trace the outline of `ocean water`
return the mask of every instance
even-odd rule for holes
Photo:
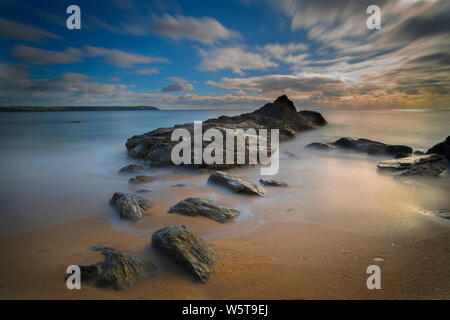
[[[244,112],[235,110],[184,111],[114,111],[0,113],[0,199],[2,206],[0,213],[0,235],[10,234],[41,226],[80,218],[102,216],[108,212],[108,200],[115,191],[129,191],[128,180],[116,174],[119,168],[136,161],[127,157],[125,143],[127,138],[158,128],[198,120],[204,120],[222,115],[234,115]],[[423,151],[444,139],[449,133],[450,111],[407,110],[367,111],[323,110],[323,114],[329,123],[326,127],[300,134],[295,140],[282,144],[281,150],[294,152],[300,158],[295,160],[282,156],[279,176],[292,185],[288,196],[274,192],[258,204],[244,210],[255,210],[263,204],[268,207],[281,203],[288,203],[300,199],[305,210],[327,212],[316,221],[323,221],[333,210],[365,208],[389,211],[400,202],[412,208],[425,207],[436,208],[448,205],[449,180],[420,182],[420,187],[414,184],[400,184],[376,173],[376,163],[380,158],[339,152],[327,153],[304,150],[304,146],[312,141],[327,142],[345,136],[363,137],[393,144],[404,144]],[[247,176],[257,180],[259,169],[246,172]],[[308,219],[313,216],[304,215],[301,219]],[[418,194],[423,195],[423,199],[417,199]],[[70,123],[79,119],[82,123]]]

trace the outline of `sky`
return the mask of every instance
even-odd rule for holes
[[[52,106],[91,105],[155,106],[165,109],[227,108],[246,109],[272,101],[281,94],[287,94],[298,106],[312,109],[335,108],[369,109],[378,108],[450,108],[450,0],[312,0],[185,0],[102,0],[90,1],[62,0],[40,1],[1,0],[0,5],[0,105]],[[67,7],[74,4],[81,9],[81,30],[69,30],[66,25]],[[366,25],[368,6],[374,4],[381,8],[381,29],[369,30]]]

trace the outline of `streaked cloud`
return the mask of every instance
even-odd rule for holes
[[[0,19],[0,37],[23,40],[33,42],[42,42],[49,39],[62,39],[59,35],[52,33],[37,27],[32,26],[1,18]]]
[[[59,64],[65,64],[77,62],[81,61],[83,54],[81,50],[73,48],[69,48],[64,51],[45,50],[36,48],[30,46],[22,45],[16,45],[11,52],[11,56],[15,58],[34,65]]]

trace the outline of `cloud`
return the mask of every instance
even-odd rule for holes
[[[231,69],[234,73],[243,74],[245,70],[266,70],[278,66],[278,64],[271,60],[271,58],[255,52],[249,52],[240,47],[226,47],[224,48],[217,48],[209,51],[199,50],[200,53],[203,59],[200,65],[200,69],[204,70],[215,71],[226,69]]]
[[[79,49],[69,48],[64,51],[60,51],[46,50],[35,48],[30,46],[22,45],[17,45],[13,47],[11,52],[11,56],[17,59],[19,59],[30,64],[38,65],[55,64],[64,64],[77,62],[81,61],[82,53]]]
[[[159,73],[159,70],[155,68],[147,68],[143,69],[140,69],[135,72],[136,74],[141,75],[146,75],[155,74]]]
[[[210,44],[220,40],[235,38],[240,37],[239,33],[229,30],[213,18],[207,17],[198,18],[180,15],[174,16],[165,14],[162,18],[157,19],[152,28],[153,32],[159,35],[169,37],[177,40],[180,39],[187,39],[203,43]]]
[[[31,26],[12,21],[6,19],[0,18],[0,37],[15,39],[34,42],[42,42],[48,39],[62,39],[61,37],[55,34],[36,27]]]
[[[193,85],[189,83],[189,82],[182,78],[174,77],[172,77],[167,79],[173,82],[162,88],[161,91],[165,93],[173,93],[187,91],[191,91],[194,89]]]

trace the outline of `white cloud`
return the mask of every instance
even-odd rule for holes
[[[140,69],[135,72],[136,74],[141,75],[148,75],[155,74],[159,73],[159,70],[155,68],[147,68],[143,69]]]
[[[167,79],[173,82],[169,84],[161,89],[162,92],[167,93],[173,93],[187,91],[192,91],[194,88],[192,84],[191,84],[186,80],[182,78],[176,77],[171,77]]]

